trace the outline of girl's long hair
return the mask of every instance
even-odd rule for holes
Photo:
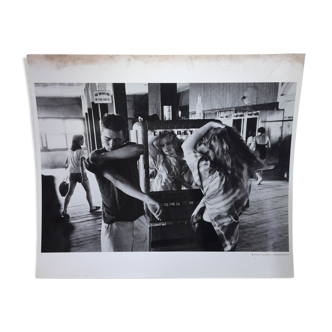
[[[226,180],[230,180],[230,184],[234,187],[240,186],[244,179],[244,170],[246,165],[249,175],[252,176],[262,165],[257,159],[244,141],[239,133],[232,127],[225,126],[224,128],[214,128],[204,135],[199,144],[202,144],[208,147],[208,152],[205,153],[205,156],[210,162],[211,167],[217,170],[220,174],[225,176]]]
[[[181,146],[183,142],[184,141],[178,138],[177,137],[173,131],[161,131],[159,135],[154,144],[158,149],[164,156],[164,154],[160,146],[160,140],[166,137],[170,137],[176,153],[178,157],[183,158],[183,151],[181,147]]]
[[[84,138],[83,135],[74,135],[72,139],[72,143],[71,148],[72,151],[77,151],[75,150],[81,149],[81,145],[80,143],[83,139]]]

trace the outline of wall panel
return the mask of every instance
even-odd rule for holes
[[[197,96],[201,94],[201,98],[203,106],[203,111],[208,110],[245,106],[241,99],[244,95],[247,88],[254,87],[257,89],[257,104],[263,104],[277,101],[278,93],[278,83],[191,83],[189,91],[189,112],[196,112]]]

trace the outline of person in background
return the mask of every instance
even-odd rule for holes
[[[156,191],[179,190],[183,187],[187,188],[192,188],[192,184],[193,180],[192,175],[183,157],[183,152],[181,148],[182,140],[178,139],[173,131],[162,131],[156,136],[150,134],[148,139],[149,153],[150,176],[151,178],[150,185],[150,191]]]
[[[136,251],[149,251],[149,245],[148,237],[149,233],[149,218],[145,213],[144,207],[142,202],[144,202],[153,215],[159,220],[162,212],[160,204],[154,200],[148,195],[143,193],[139,186],[139,178],[137,164],[140,155],[144,153],[144,146],[126,141],[127,135],[127,123],[124,118],[119,115],[110,114],[106,114],[103,119],[101,125],[101,139],[103,148],[93,151],[85,162],[87,169],[95,174],[103,201],[102,208],[103,217],[101,231],[101,249],[103,252]]]
[[[83,135],[74,135],[72,141],[71,147],[67,152],[67,156],[65,162],[65,169],[69,168],[68,169],[69,175],[69,186],[67,195],[65,197],[64,206],[62,214],[62,217],[66,218],[70,218],[70,216],[67,212],[68,205],[75,190],[77,182],[81,183],[86,193],[86,198],[89,204],[90,208],[90,212],[94,212],[100,209],[100,207],[93,204],[92,196],[88,178],[84,168],[84,152],[81,147],[84,143],[84,139]]]
[[[250,130],[248,134],[249,135],[247,139],[247,143],[248,147],[252,150],[253,149],[253,145],[255,138],[255,137]]]
[[[251,131],[249,131],[249,135],[247,139],[247,146],[248,146],[250,150],[254,152],[255,146],[254,141],[255,143],[255,135],[253,135]],[[258,172],[256,172],[252,178],[257,181],[255,182],[259,184],[262,179]]]
[[[267,137],[265,129],[264,127],[260,127],[257,132],[258,132],[252,144],[252,149],[256,154],[257,158],[261,161],[263,165],[265,165],[266,155],[267,155],[267,151],[271,146],[270,140],[268,136]],[[256,174],[257,182],[258,186],[262,182],[263,178],[263,170],[259,170]]]
[[[199,129],[184,142],[182,146],[187,163],[192,172],[195,181],[200,187],[204,195],[203,199],[196,208],[191,219],[193,228],[196,232],[197,251],[235,251],[239,236],[239,217],[249,206],[249,196],[251,188],[250,178],[261,165],[236,130],[221,123],[213,121],[208,123]]]

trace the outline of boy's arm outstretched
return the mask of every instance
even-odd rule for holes
[[[126,194],[139,200],[147,204],[148,208],[153,215],[159,220],[161,215],[162,211],[160,204],[156,201],[152,199],[149,195],[145,194],[126,178],[120,174],[112,167],[108,167],[107,170],[102,170],[102,175],[108,180],[112,182],[115,186]]]

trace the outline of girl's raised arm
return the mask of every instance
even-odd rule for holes
[[[153,143],[154,143],[154,142],[158,137],[159,136],[149,135],[148,138],[148,145],[149,153],[155,161],[157,157],[157,155],[159,152],[158,150]]]
[[[187,138],[183,144],[182,143],[182,148],[184,152],[188,152],[194,150],[195,150],[196,145],[209,130],[213,128],[224,128],[225,126],[221,123],[213,121],[211,121],[200,128]]]

